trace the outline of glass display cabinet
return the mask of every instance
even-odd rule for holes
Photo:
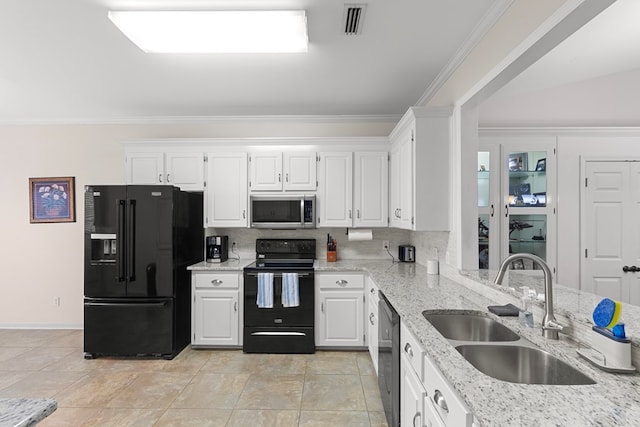
[[[497,269],[502,259],[513,253],[529,253],[537,255],[546,261],[555,273],[554,233],[555,215],[555,139],[547,141],[529,141],[525,144],[515,139],[508,141],[504,138],[489,140],[481,139],[478,161],[477,177],[478,187],[478,265],[480,269]],[[521,262],[512,264],[512,268],[538,268]]]

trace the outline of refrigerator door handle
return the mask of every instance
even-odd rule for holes
[[[135,235],[136,213],[136,200],[129,200],[129,209],[127,221],[127,271],[129,281],[136,281],[135,260]]]
[[[117,245],[117,279],[120,283],[126,280],[125,251],[125,245],[124,241],[125,231],[125,213],[126,205],[125,207],[126,200],[117,200],[117,233],[116,237]]]

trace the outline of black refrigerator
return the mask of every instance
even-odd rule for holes
[[[85,186],[84,281],[84,346],[85,358],[94,358],[100,355],[121,356],[144,356],[172,359],[190,342],[191,314],[191,289],[189,265],[201,261],[204,253],[203,204],[203,193],[188,193],[171,186],[89,186]]]

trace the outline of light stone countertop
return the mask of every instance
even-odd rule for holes
[[[37,399],[15,398],[0,398],[0,427],[23,427],[35,425],[52,413],[57,409],[57,401],[50,399]]]
[[[542,302],[536,302],[534,309],[534,329],[519,326],[517,317],[499,317],[487,312],[487,306],[511,303],[518,305],[518,291],[510,291],[490,283],[496,272],[459,273],[451,267],[440,265],[441,275],[428,275],[424,266],[412,263],[393,263],[387,259],[374,260],[342,260],[330,263],[317,259],[315,265],[316,272],[358,271],[367,272],[399,314],[404,324],[408,326],[429,356],[472,411],[479,426],[603,426],[640,425],[640,374],[614,374],[601,371],[577,356],[578,343],[561,332],[559,341],[544,339],[541,334]],[[515,384],[498,380],[479,372],[458,353],[455,349],[422,315],[423,310],[456,310],[479,311],[504,324],[539,347],[578,369],[596,381],[596,385],[563,386]],[[559,322],[569,327],[567,331],[581,340],[590,328],[588,318],[596,297],[590,294],[554,285],[556,312]],[[517,289],[524,285],[534,287],[541,279],[514,274],[505,285]],[[223,263],[216,266],[195,264],[191,270],[239,270],[253,260],[229,266]]]
[[[238,260],[232,259],[228,259],[227,261],[220,263],[215,263],[203,261],[200,262],[187,267],[187,270],[196,271],[209,271],[213,272],[218,271],[242,271],[243,268],[254,261],[249,259],[245,260],[242,259]]]

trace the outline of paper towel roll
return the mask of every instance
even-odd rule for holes
[[[437,259],[428,259],[426,264],[427,270],[427,274],[439,274],[439,263]]]
[[[351,241],[369,241],[373,239],[372,230],[370,229],[349,229],[348,232],[348,240]]]

